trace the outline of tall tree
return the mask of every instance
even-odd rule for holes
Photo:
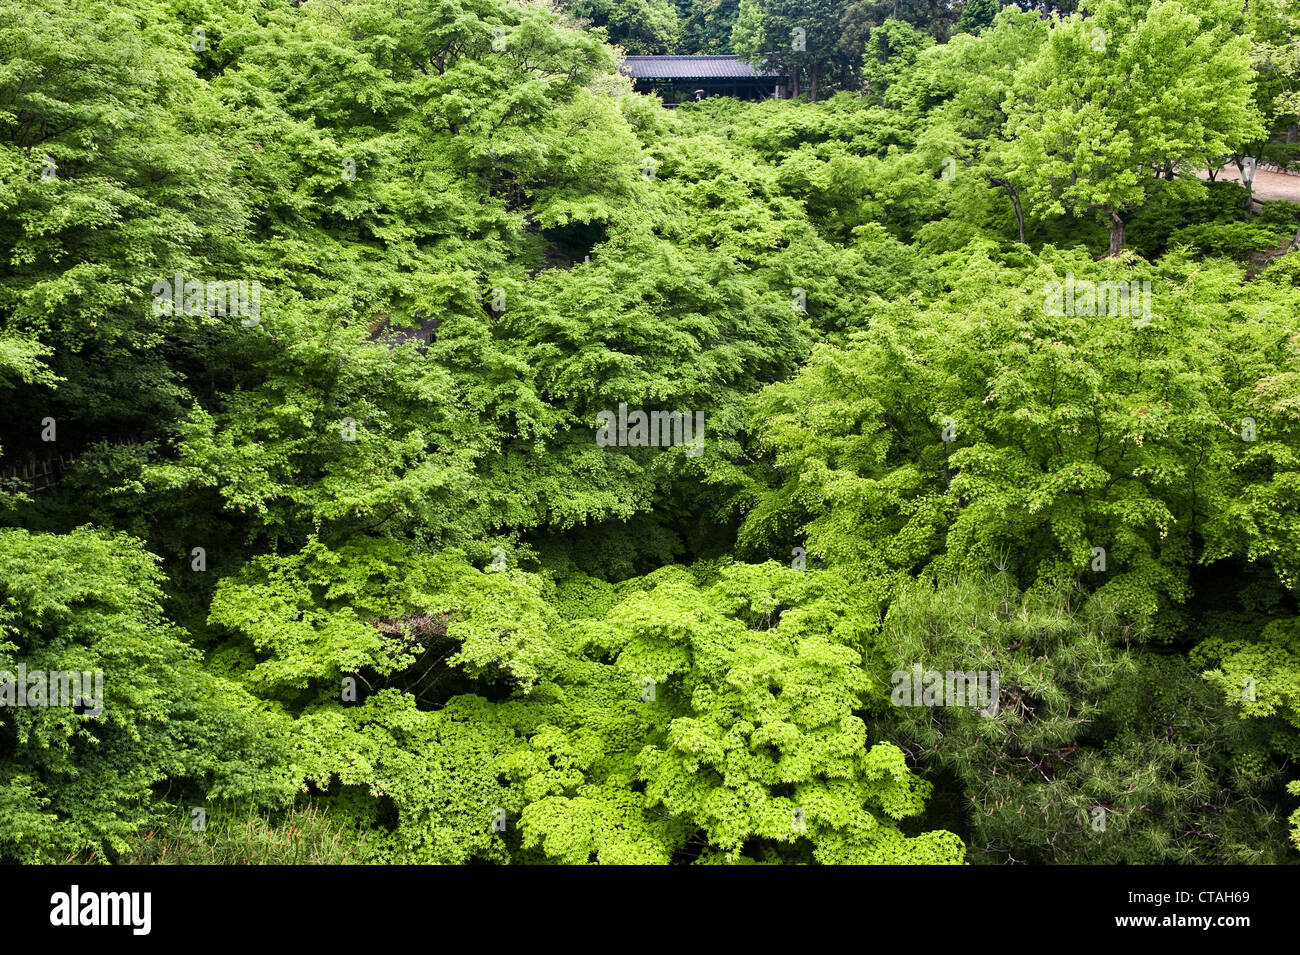
[[[1099,215],[1110,231],[1110,255],[1123,251],[1126,217],[1143,205],[1161,170],[1198,167],[1206,155],[1226,154],[1232,144],[1258,135],[1262,125],[1253,104],[1249,37],[1232,36],[1218,24],[1231,22],[1237,11],[1236,0],[1208,0],[1194,5],[1178,0],[1130,3],[1119,0],[1102,0],[1085,15],[1075,15],[1058,22],[1037,58],[1020,72],[1012,94],[1010,129],[1015,140],[1010,165],[1013,177],[1024,184],[1029,207],[1039,214]]]
[[[1295,156],[1300,140],[1300,12],[1295,3],[1287,0],[1254,0],[1245,11],[1247,23],[1253,34],[1252,60],[1256,73],[1256,98],[1270,137],[1283,142],[1286,148],[1274,150],[1274,157],[1286,162]]]
[[[799,95],[806,77],[809,100],[817,101],[825,78],[843,73],[844,61],[839,46],[841,34],[839,20],[844,8],[844,0],[760,0],[749,7],[743,2],[733,31],[733,49],[751,62],[767,62],[780,68],[791,76],[793,95]]]
[[[682,34],[682,24],[677,9],[670,0],[567,0],[563,8],[589,26],[604,28],[611,43],[617,44],[633,55],[676,53]]]
[[[984,29],[991,26],[996,16],[1003,6],[1003,0],[965,0],[962,10],[962,14],[955,28],[956,33],[979,33]]]

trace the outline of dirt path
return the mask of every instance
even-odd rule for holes
[[[1260,200],[1286,200],[1300,203],[1300,175],[1291,175],[1258,169],[1253,184],[1253,197]],[[1230,165],[1219,172],[1216,176],[1216,181],[1229,181],[1240,182],[1239,173],[1235,165]],[[1200,171],[1197,178],[1208,179],[1208,171]]]

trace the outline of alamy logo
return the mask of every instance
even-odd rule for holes
[[[186,280],[182,273],[177,273],[172,280],[158,280],[152,287],[154,315],[225,316],[237,315],[242,317],[241,326],[256,327],[260,321],[260,299],[261,287],[259,281],[235,280],[204,282],[196,280]]]
[[[918,663],[909,670],[898,670],[893,673],[891,679],[892,688],[891,701],[895,706],[937,706],[978,708],[984,716],[996,716],[1000,698],[999,671],[923,671]]]
[[[151,930],[151,892],[81,892],[78,885],[73,884],[69,892],[56,892],[50,898],[51,905],[50,924],[54,926],[131,926],[134,936],[148,935]]]
[[[67,707],[86,706],[85,716],[98,717],[103,713],[103,672],[98,670],[92,671],[58,670],[54,671],[33,670],[28,671],[25,664],[18,664],[17,673],[0,669],[0,707]]]
[[[1044,313],[1053,316],[1071,316],[1150,317],[1152,300],[1151,280],[1127,282],[1075,280],[1073,273],[1067,273],[1065,282],[1049,281],[1044,285]]]
[[[689,446],[686,455],[694,457],[702,453],[704,436],[704,413],[652,411],[635,410],[629,414],[626,403],[619,403],[617,416],[609,410],[600,411],[597,417],[600,423],[596,435],[597,444],[601,446],[654,447]]]

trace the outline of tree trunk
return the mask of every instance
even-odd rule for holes
[[[990,181],[995,185],[1003,188],[1011,201],[1017,222],[1019,243],[1026,244],[1024,218],[1017,188],[1010,181],[990,176]]]
[[[815,65],[811,68],[810,85],[810,102],[817,102],[820,76],[820,70],[819,66]]]
[[[1247,196],[1245,202],[1246,211],[1252,211],[1253,189],[1253,183],[1256,175],[1258,162],[1247,163],[1240,157],[1236,157],[1234,161],[1238,169],[1240,180],[1247,191]],[[1246,174],[1249,167],[1249,176]]]
[[[1026,243],[1024,218],[1018,192],[1014,187],[1009,187],[1008,190],[1012,203],[1017,222],[1018,230],[1018,238],[1021,245]]]
[[[1110,219],[1109,227],[1110,237],[1110,257],[1116,257],[1123,251],[1125,235],[1125,222],[1117,213],[1112,211],[1109,215]]]

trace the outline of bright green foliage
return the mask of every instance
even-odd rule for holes
[[[819,578],[768,566],[724,569],[717,584],[701,592],[684,580],[667,578],[652,589],[633,595],[583,632],[583,644],[612,654],[616,668],[652,681],[671,713],[662,741],[643,750],[637,760],[649,803],[701,826],[712,844],[735,855],[752,839],[779,844],[806,838],[814,844],[813,857],[824,862],[960,861],[960,845],[947,834],[934,833],[915,841],[903,838],[892,821],[919,813],[930,787],[907,772],[901,753],[887,743],[868,749],[864,726],[853,714],[866,683],[858,664],[859,652],[842,641],[854,634],[837,618],[845,598],[838,588],[823,594]]]
[[[1024,187],[1030,207],[1039,214],[1101,215],[1110,228],[1112,256],[1123,248],[1124,218],[1143,205],[1158,171],[1187,169],[1258,134],[1261,122],[1253,106],[1248,38],[1230,34],[1236,0],[1184,4],[1179,0],[1134,3],[1099,0],[1086,17],[1076,15],[1057,23],[1035,61],[1017,73],[1008,123],[1015,140],[1010,159],[1010,176]]]
[[[310,676],[315,691],[293,734],[306,780],[328,791],[340,810],[373,819],[384,796],[392,801],[399,822],[375,847],[382,857],[432,862],[537,855],[560,862],[670,862],[680,853],[723,852],[731,859],[843,862],[961,861],[962,844],[946,832],[905,838],[895,821],[921,813],[931,786],[908,772],[901,752],[886,742],[868,748],[864,724],[857,716],[867,679],[859,664],[866,613],[834,577],[765,565],[725,567],[705,586],[684,570],[667,568],[619,587],[625,596],[597,617],[578,616],[566,627],[530,625],[518,617],[530,578],[508,572],[478,572],[447,556],[422,560],[390,546],[304,554],[250,571],[250,583],[222,585],[214,602],[214,620],[246,633],[262,661],[246,674],[251,686],[265,686],[282,671]],[[454,695],[458,678],[491,678],[506,697],[494,703],[476,695]],[[339,698],[339,674],[372,672],[359,699]],[[437,615],[447,621],[434,639],[420,642],[415,621]],[[514,820],[503,835],[490,826],[498,806]],[[372,625],[375,618],[401,621],[404,631]],[[515,619],[492,619],[493,610],[508,607]],[[399,567],[409,579],[393,590]]]
[[[1300,849],[1300,809],[1296,809],[1290,816],[1288,820],[1291,826],[1291,840]],[[1293,781],[1287,784],[1287,792],[1293,796],[1300,796],[1300,781]]]
[[[1255,92],[1256,102],[1272,141],[1263,142],[1260,152],[1264,157],[1288,163],[1293,158],[1296,150],[1293,132],[1300,123],[1300,12],[1286,0],[1257,0],[1245,6],[1244,14],[1253,34],[1251,58],[1255,74]]]
[[[1186,265],[1171,259],[1162,274],[1139,268],[1099,269],[1088,261],[1063,256],[1043,271],[1006,271],[984,256],[953,264],[953,292],[927,310],[884,310],[847,347],[822,347],[794,381],[769,388],[758,403],[765,444],[772,449],[785,480],[750,517],[743,539],[762,549],[768,525],[795,522],[806,531],[809,552],[835,562],[861,564],[865,573],[923,571],[946,575],[1008,567],[1025,584],[1066,579],[1112,595],[1123,612],[1141,620],[1187,595],[1188,567],[1235,554],[1255,559],[1275,554],[1277,570],[1290,580],[1294,571],[1271,528],[1294,520],[1283,487],[1290,486],[1297,437],[1285,410],[1266,396],[1294,376],[1296,357],[1281,310],[1261,289],[1253,301],[1241,299],[1236,270],[1226,266],[1189,276]],[[1067,272],[1079,281],[1150,281],[1154,305],[1150,317],[1048,314],[1064,293]],[[1086,312],[1086,299],[1074,297],[1071,311]]]
[[[1296,588],[1300,583],[1300,256],[1285,251],[1300,222],[1294,203],[1249,204],[1240,185],[1194,178],[1244,154],[1285,160],[1295,119],[1292,15],[1284,4],[1105,0],[1065,18],[946,0],[580,0],[563,10],[510,0],[0,0],[0,666],[102,668],[106,709],[0,706],[0,861],[720,864],[1292,862],[1299,828]],[[793,70],[800,98],[749,103],[718,96],[668,111],[615,72],[622,52],[731,52]],[[912,667],[999,673],[997,710],[893,704],[893,676]],[[686,447],[603,446],[596,426],[619,408],[704,415],[702,442]],[[256,281],[260,313],[159,305],[155,282]],[[209,829],[183,828],[196,806]]]
[[[1222,696],[1224,703],[1251,725],[1255,738],[1251,747],[1245,750],[1244,758],[1259,766],[1274,753],[1292,765],[1300,753],[1300,661],[1300,619],[1288,618],[1269,622],[1254,639],[1211,638],[1197,646],[1192,655],[1192,662],[1211,667],[1203,675]],[[1291,838],[1300,846],[1300,813],[1300,808],[1291,814]],[[1288,782],[1288,793],[1300,796],[1300,783]]]
[[[152,788],[163,784],[182,805],[202,805],[208,800],[255,800],[267,804],[281,803],[292,790],[294,780],[287,776],[281,724],[263,714],[253,697],[237,685],[203,669],[181,633],[162,617],[157,562],[130,539],[79,529],[67,535],[33,535],[21,530],[0,530],[0,668],[11,681],[22,663],[31,671],[76,671],[102,674],[102,714],[91,716],[95,706],[6,706],[0,709],[0,855],[25,862],[59,862],[87,853],[102,859],[125,851],[136,828],[153,822],[166,807],[150,800]]]
[[[462,864],[473,859],[508,861],[503,842],[492,828],[496,806],[505,805],[496,761],[520,744],[509,722],[492,718],[492,710],[475,697],[465,699],[471,706],[467,715],[455,700],[442,710],[419,711],[413,696],[395,689],[383,689],[357,707],[320,706],[303,713],[296,732],[300,766],[307,783],[332,793],[335,811],[374,831],[371,848],[375,861],[448,864]],[[385,804],[391,802],[397,820],[390,820]]]
[[[276,299],[240,357],[257,369],[223,400],[198,402],[175,429],[180,454],[121,488],[174,515],[172,549],[209,530],[185,527],[184,501],[219,494],[230,533],[248,527],[269,545],[319,531],[333,543],[360,533],[407,534],[425,528],[481,558],[518,530],[558,530],[645,513],[673,485],[694,484],[689,461],[652,469],[644,454],[606,455],[592,441],[598,413],[619,405],[706,411],[710,433],[734,432],[739,396],[789,372],[809,345],[805,318],[790,308],[789,266],[761,261],[775,244],[813,261],[819,246],[796,203],[769,195],[765,180],[734,182],[735,159],[689,143],[687,154],[643,148],[615,102],[578,84],[613,62],[588,36],[546,29],[532,13],[495,14],[486,6],[472,45],[398,20],[350,45],[331,15],[248,48],[217,82],[232,95],[253,83],[280,132],[261,151],[273,236],[255,254],[277,264]],[[363,110],[337,87],[304,90],[291,66],[316,55],[324,35],[371,84],[383,110]],[[430,120],[425,103],[460,98],[497,102],[507,86],[518,100],[496,119]],[[437,318],[430,347],[391,346],[395,332]],[[306,127],[299,113],[332,116],[349,134]],[[407,56],[389,63],[390,30],[410,31]],[[489,26],[524,16],[496,53]],[[527,48],[555,69],[539,69],[514,51]],[[344,157],[356,158],[356,182],[339,175]],[[438,203],[426,205],[410,183],[422,181]],[[737,228],[756,218],[772,224],[764,231]],[[702,200],[714,208],[704,216],[687,211]],[[316,142],[304,153],[295,136]]]
[[[247,672],[251,684],[269,689],[307,686],[310,680],[322,678],[336,688],[340,675],[367,667],[384,677],[412,666],[428,641],[425,629],[462,644],[459,651],[447,661],[475,676],[501,676],[526,688],[536,682],[546,662],[546,633],[553,616],[532,585],[534,581],[509,572],[485,573],[470,566],[453,553],[421,558],[394,541],[364,540],[330,551],[314,541],[293,557],[263,558],[249,563],[239,577],[223,580],[212,601],[212,622],[248,637],[255,655],[268,658]],[[398,625],[386,627],[377,622],[392,619]],[[427,619],[432,622],[422,629],[413,624]]]
[[[736,20],[733,25],[730,37],[730,46],[740,56],[751,63],[760,63],[762,56],[767,50],[763,10],[760,0],[740,0]]]
[[[40,421],[47,416],[80,426],[64,430],[63,438],[82,446],[95,438],[121,438],[139,433],[152,419],[175,417],[183,392],[179,367],[211,348],[212,322],[198,316],[152,317],[148,295],[154,280],[180,272],[214,277],[242,273],[235,236],[249,227],[250,210],[241,191],[232,187],[231,166],[247,160],[230,156],[215,92],[189,72],[181,37],[171,33],[151,5],[138,11],[108,2],[41,0],[32,4],[5,3],[0,14],[0,252],[6,273],[0,287],[4,375],[46,386],[20,389],[5,401],[15,427],[3,443],[13,452],[39,447]]]
[[[901,21],[891,19],[871,31],[867,38],[864,56],[863,74],[867,89],[878,99],[882,100],[891,86],[910,71],[919,55],[934,42],[928,35]]]
[[[1222,692],[1226,703],[1238,709],[1242,718],[1252,718],[1300,727],[1300,620],[1288,619],[1272,622],[1265,627],[1257,640],[1237,640],[1213,638],[1198,645],[1194,659],[1218,664],[1205,675],[1210,683]],[[1274,730],[1271,741],[1293,758],[1297,756],[1296,741],[1289,732]]]

